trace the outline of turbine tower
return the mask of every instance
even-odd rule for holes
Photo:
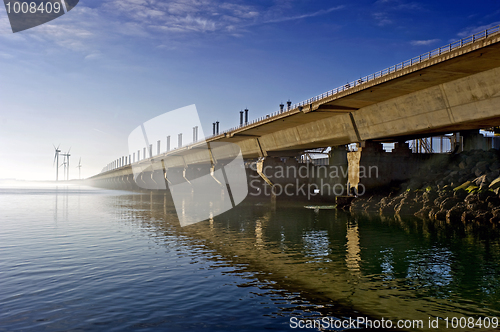
[[[63,166],[64,164],[64,171],[66,179],[67,180],[69,180],[69,167],[70,163],[69,161],[71,154],[70,156],[71,147],[66,154],[62,154],[60,155],[64,157],[64,162],[60,165]]]
[[[66,164],[66,159],[65,157],[63,163],[58,167],[64,166],[64,174],[63,172],[64,176],[64,180],[66,176],[66,170],[67,162]],[[65,156],[63,153],[62,156]]]
[[[56,181],[58,181],[58,177],[59,161],[59,152],[60,154],[61,150],[59,150],[60,145],[56,148],[53,144],[55,151],[54,163],[53,164],[57,166],[56,169]]]
[[[81,161],[81,157],[79,160],[79,163],[77,167],[79,170],[79,181],[81,178],[81,166],[82,168]]]
[[[70,154],[71,146],[66,155],[67,157],[67,179],[69,182],[69,178],[70,162],[70,156],[71,156]]]

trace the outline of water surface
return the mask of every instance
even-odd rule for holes
[[[258,202],[250,200],[220,216],[188,227],[180,227],[173,205],[166,195],[112,191],[73,186],[4,186],[0,190],[0,331],[103,331],[158,331],[233,331],[292,330],[289,325],[291,316],[303,319],[329,317],[337,319],[360,316],[390,319],[422,319],[427,323],[429,317],[478,316],[499,316],[500,241],[497,230],[492,228],[437,224],[416,219],[358,215],[332,210],[313,211],[302,208],[308,202]]]

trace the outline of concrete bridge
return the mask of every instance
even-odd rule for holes
[[[410,139],[466,130],[487,128],[500,125],[500,34],[496,33],[476,41],[464,42],[443,48],[434,55],[430,54],[418,57],[374,75],[370,81],[366,78],[304,102],[287,112],[280,113],[247,126],[234,129],[208,140],[218,140],[237,143],[241,148],[244,156],[250,158],[265,155],[292,155],[294,151],[330,146],[336,146],[371,140],[385,142],[404,141]]]
[[[465,137],[472,130],[495,127],[500,125],[500,25],[416,57],[305,101],[251,122],[178,149],[160,154],[137,162],[151,168],[151,177],[166,178],[167,169],[185,169],[190,165],[213,165],[213,161],[205,146],[224,142],[238,144],[245,159],[259,159],[260,167],[258,173],[262,176],[262,168],[271,157],[296,157],[308,149],[324,147],[341,147],[335,150],[331,163],[350,168],[349,182],[355,187],[359,181],[354,174],[362,163],[361,150],[366,147],[364,154],[370,151],[381,152],[378,142],[397,142],[395,152],[406,157],[396,162],[384,159],[387,175],[395,179],[403,179],[410,172],[408,158],[409,149],[405,141],[412,139],[450,133],[462,132]],[[131,167],[131,156],[119,159],[102,173],[93,177],[94,181],[122,178],[119,182],[133,183]],[[345,145],[359,142],[360,149],[348,157]],[[406,171],[402,173],[400,163],[404,163]],[[224,165],[224,156],[218,159]]]

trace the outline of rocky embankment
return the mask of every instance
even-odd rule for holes
[[[451,222],[500,223],[500,156],[499,151],[493,149],[488,151],[476,150],[464,152],[454,155],[438,155],[432,159],[408,182],[402,184],[396,188],[387,188],[374,196],[366,195],[355,200],[349,210],[354,211],[378,212],[386,214],[413,215],[421,218]]]

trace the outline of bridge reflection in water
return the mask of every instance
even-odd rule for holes
[[[421,319],[427,324],[429,317],[500,316],[500,238],[497,230],[444,224],[440,225],[414,218],[405,219],[372,215],[355,215],[333,210],[312,211],[303,208],[303,204],[296,202],[283,202],[275,205],[247,200],[236,208],[209,220],[183,228],[179,225],[173,204],[164,194],[147,194],[116,196],[114,204],[131,218],[140,221],[141,227],[154,237],[159,233],[180,236],[223,257],[231,264],[244,266],[246,271],[286,289],[314,302],[327,304],[336,312],[324,313],[335,317],[365,315],[375,318],[395,319]]]

